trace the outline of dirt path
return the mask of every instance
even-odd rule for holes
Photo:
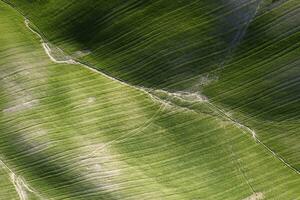
[[[14,173],[12,169],[10,169],[0,158],[0,166],[2,165],[6,170],[9,174],[10,179],[15,188],[15,189],[19,196],[20,200],[27,200],[28,198],[28,193],[32,193],[34,194],[41,199],[43,199],[40,194],[32,189],[31,188],[28,184],[26,184],[25,180],[20,176],[16,175],[16,173]]]
[[[46,53],[51,60],[52,61],[58,64],[74,64],[82,66],[98,74],[100,74],[111,80],[116,81],[121,84],[138,90],[150,96],[151,99],[153,99],[153,95],[151,94],[143,88],[134,86],[127,83],[118,79],[112,77],[87,65],[68,57],[66,60],[59,61],[52,56],[51,51],[52,51],[48,44],[45,42],[41,35],[34,30],[30,27],[30,22],[26,17],[25,20],[25,24],[27,28],[39,37],[43,47]],[[295,172],[295,173],[300,174],[300,172],[295,168],[288,163],[281,157],[278,155],[261,141],[256,137],[256,132],[252,129],[247,126],[240,123],[236,120],[229,116],[225,111],[211,103],[208,99],[205,99],[205,101],[218,111],[224,115],[228,119],[239,128],[247,133],[250,133],[255,141],[262,145],[265,149],[269,151],[273,156],[282,162],[289,168]],[[165,91],[168,94],[172,96],[178,96],[179,93],[172,93]],[[160,103],[165,104],[165,102],[159,99],[155,98],[156,101],[157,99]],[[60,48],[59,50],[63,52]]]

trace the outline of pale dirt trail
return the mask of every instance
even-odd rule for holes
[[[208,102],[208,103],[224,115],[229,120],[235,125],[239,128],[243,130],[243,131],[245,130],[252,135],[253,139],[260,144],[267,150],[276,158],[282,162],[286,166],[295,172],[295,173],[300,174],[300,173],[297,169],[292,166],[281,157],[277,154],[260,140],[256,137],[256,132],[252,129],[247,126],[240,123],[236,120],[234,119],[230,116],[223,110],[212,104],[213,103]]]
[[[98,74],[100,74],[111,80],[116,81],[121,84],[141,91],[148,94],[148,92],[144,89],[140,87],[133,86],[127,83],[110,76],[102,72],[95,69],[80,62],[76,61],[73,59],[68,59],[60,61],[54,58],[51,53],[51,49],[48,44],[44,42],[44,40],[41,35],[34,30],[30,27],[30,22],[26,17],[25,20],[25,24],[28,29],[39,37],[43,47],[46,53],[51,60],[52,61],[55,63],[60,64],[73,64],[80,65]],[[60,50],[63,52],[60,48],[59,50]]]
[[[25,24],[27,28],[39,37],[43,47],[45,51],[48,56],[54,63],[61,64],[74,64],[82,66],[89,70],[90,70],[98,74],[100,74],[111,80],[116,81],[121,84],[138,90],[150,96],[151,99],[154,100],[158,101],[163,104],[165,104],[165,101],[159,99],[159,97],[156,98],[145,89],[141,87],[134,86],[122,81],[112,77],[104,73],[84,64],[79,62],[72,59],[68,59],[61,61],[56,60],[51,54],[51,50],[48,44],[44,42],[44,40],[41,35],[32,29],[29,24],[30,22],[26,17],[25,20]],[[256,132],[252,129],[247,126],[240,123],[236,120],[231,118],[225,111],[212,104],[207,98],[203,99],[203,100],[209,104],[214,108],[226,116],[226,118],[242,130],[247,132],[251,134],[254,140],[258,142],[260,144],[267,150],[275,157],[296,173],[300,175],[300,172],[295,168],[288,163],[282,158],[278,155],[261,141],[256,137]],[[180,96],[179,93],[171,93],[167,91],[163,91],[167,94],[173,96]],[[61,49],[60,50],[63,52]],[[193,95],[195,94],[190,94]]]
[[[157,97],[151,94],[143,88],[130,85],[125,82],[121,81],[106,74],[88,66],[81,63],[72,59],[68,59],[60,61],[54,58],[51,53],[51,49],[47,43],[45,43],[41,35],[32,29],[29,24],[29,20],[25,18],[25,24],[28,29],[39,37],[43,48],[46,53],[52,62],[59,64],[74,64],[79,65],[85,68],[103,76],[119,83],[138,90],[150,96],[150,98],[164,104],[166,103]],[[298,174],[300,174],[300,172],[284,160],[257,138],[255,131],[231,118],[225,111],[215,106],[206,99],[204,100],[211,105],[224,115],[234,124],[241,129],[251,134],[254,140],[261,144],[263,146],[275,157],[285,164],[289,168]],[[22,177],[18,176],[0,159],[0,165],[3,165],[7,169],[10,174],[11,181],[12,181],[21,200],[27,200],[27,192],[31,192],[35,194],[40,197],[40,196],[37,192],[33,190],[27,185]],[[250,197],[250,199],[261,199],[264,197],[259,193],[258,193]],[[172,93],[165,91],[167,93],[172,96],[178,96],[178,93]],[[148,127],[152,118],[149,121],[144,124]],[[138,130],[134,130],[133,133],[135,134]],[[156,117],[157,112],[153,117]],[[95,152],[92,152],[92,156],[93,154]]]
[[[255,193],[248,197],[242,200],[263,200],[264,198],[264,194],[260,192],[256,193]]]
[[[17,175],[0,159],[0,166],[2,165],[7,171],[9,174],[10,179],[15,188],[15,189],[19,196],[20,200],[27,200],[28,195],[28,191],[29,192],[34,194],[41,199],[43,199],[40,194],[32,189],[31,188],[25,181],[22,177]]]

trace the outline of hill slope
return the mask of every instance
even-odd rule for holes
[[[1,183],[0,198],[7,198],[8,193],[12,198],[29,199],[194,199],[297,199],[300,195],[298,190],[300,183],[299,175],[281,161],[252,136],[250,132],[226,116],[208,101],[167,94],[154,91],[152,95],[146,91],[123,83],[96,72],[83,65],[65,61],[57,61],[44,45],[44,49],[38,36],[27,27],[22,16],[12,8],[1,1],[0,28],[3,32],[0,42],[0,68],[1,72],[0,97],[0,160],[0,177],[7,182]]]
[[[255,130],[258,137],[296,169],[300,169],[299,139],[300,123],[300,96],[299,43],[300,11],[298,0],[267,0],[255,1],[241,0],[217,1],[213,0],[189,1],[171,1],[167,0],[151,1],[100,1],[95,2],[90,0],[78,1],[54,1],[24,1],[12,0],[11,4],[24,13],[38,28],[47,40],[63,49],[70,56],[92,67],[131,84],[153,89],[162,89],[174,92],[185,92],[205,95],[212,102],[228,112],[237,120]]]

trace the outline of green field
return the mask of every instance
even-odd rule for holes
[[[0,1],[0,184],[0,199],[85,199],[188,200],[258,200],[263,199],[294,200],[300,199],[300,140],[299,136],[300,126],[299,38],[300,12],[298,0],[282,1],[242,1],[238,4],[234,1],[133,1],[75,1],[57,0],[37,1],[13,0],[8,4]],[[27,26],[24,16],[30,20]]]

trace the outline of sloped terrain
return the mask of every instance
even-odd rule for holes
[[[277,152],[296,168],[300,170],[300,156],[299,152],[300,128],[300,66],[300,5],[298,1],[277,1],[272,4],[263,4],[255,19],[249,26],[246,34],[243,40],[237,49],[235,49],[233,56],[224,66],[225,69],[220,72],[219,80],[211,84],[204,89],[204,93],[211,97],[211,101],[220,103],[228,108],[233,113],[238,113],[234,117],[254,128],[261,139]]]
[[[125,2],[120,0],[114,1],[94,1],[90,0],[80,1],[55,1],[10,1],[35,23],[48,40],[60,46],[70,54],[79,55],[80,59],[114,76],[135,84],[151,87],[182,89],[189,88],[199,81],[199,75],[214,69],[223,61],[242,33],[245,26],[252,18],[257,8],[258,1],[220,1],[216,0],[170,1],[166,0],[154,1],[147,1],[133,0]]]
[[[129,1],[125,3],[121,1],[65,1],[13,1],[9,2],[36,24],[40,32],[47,40],[63,49],[67,54],[78,60],[111,76],[139,86],[176,92],[200,93],[208,97],[210,101],[224,109],[242,123],[252,128],[263,141],[296,169],[299,170],[299,133],[300,94],[299,67],[299,31],[300,19],[299,4],[297,0],[264,0],[258,1],[252,0],[208,1]]]
[[[0,178],[0,199],[248,199],[300,199],[299,158],[299,87],[297,62],[299,51],[298,10],[296,1],[279,1],[272,3],[265,1],[259,6],[256,1],[236,1],[219,3],[212,1],[171,2],[165,1],[127,1],[98,1],[99,5],[91,1],[10,1],[15,8],[1,2],[0,7],[0,73],[1,77],[0,92]],[[206,57],[195,65],[183,67],[184,63],[202,57]],[[279,20],[275,25],[268,25],[275,19]],[[193,23],[200,28],[187,28]],[[175,45],[184,45],[183,50],[179,53],[180,47]],[[269,37],[258,37],[267,32]],[[165,51],[164,56],[159,56],[159,51]],[[30,19],[25,19],[16,9]],[[122,79],[130,84],[122,82],[116,79]],[[180,56],[187,56],[182,61]],[[102,72],[115,77],[111,78]],[[192,78],[188,83],[183,81]]]

